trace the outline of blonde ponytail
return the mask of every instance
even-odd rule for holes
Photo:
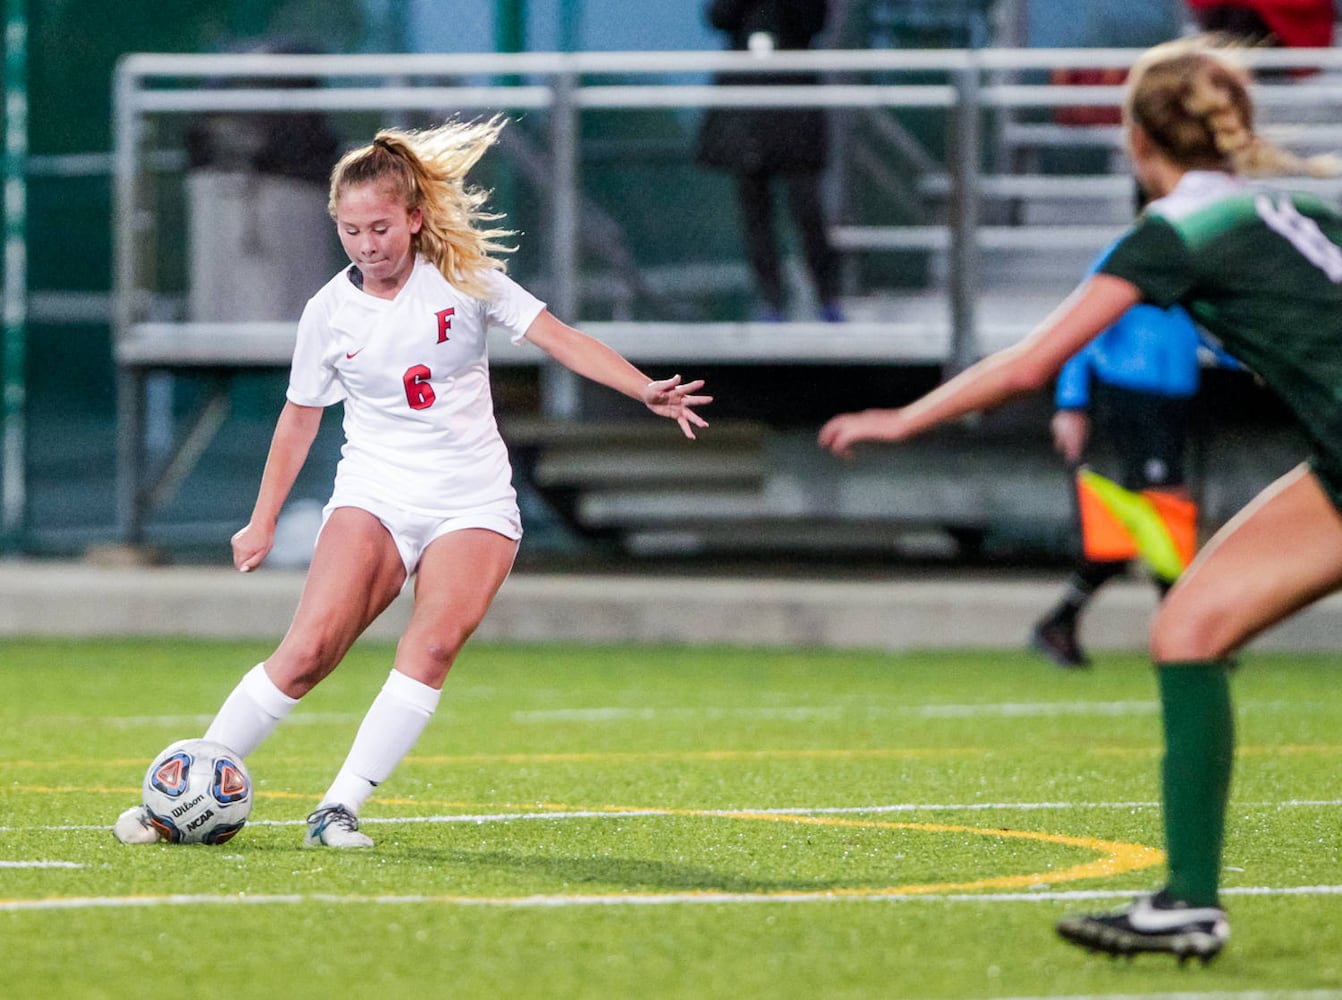
[[[448,281],[466,293],[481,298],[488,296],[485,276],[489,270],[506,270],[506,264],[495,256],[516,250],[500,242],[514,235],[513,231],[486,225],[504,217],[484,210],[490,192],[465,184],[468,172],[497,140],[506,120],[497,116],[486,121],[454,122],[421,131],[379,130],[372,143],[344,155],[333,171],[328,209],[334,218],[339,197],[349,187],[370,183],[385,184],[410,212],[419,208],[422,218],[421,230],[413,237],[413,249],[432,263]]]

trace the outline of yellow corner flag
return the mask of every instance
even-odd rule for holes
[[[1089,469],[1082,469],[1077,472],[1078,488],[1084,497],[1098,501],[1130,537],[1137,553],[1158,577],[1170,583],[1177,579],[1191,558],[1192,548],[1180,530],[1180,540],[1176,538],[1166,520],[1171,511],[1161,509],[1169,506],[1173,498],[1163,494],[1159,505],[1147,494],[1134,492]],[[1178,501],[1191,513],[1194,520],[1196,508],[1190,501]]]

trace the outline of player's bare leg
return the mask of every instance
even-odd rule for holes
[[[294,619],[278,648],[266,661],[266,674],[287,696],[300,699],[335,668],[358,636],[395,600],[405,580],[405,567],[389,532],[373,514],[355,507],[341,507],[332,512],[319,536]]]
[[[1199,660],[1229,655],[1261,632],[1342,585],[1342,516],[1333,506],[1314,474],[1303,464],[1278,479],[1233,518],[1205,546],[1162,603],[1153,624],[1151,646],[1156,662]]]
[[[278,648],[257,670],[264,671],[264,677],[245,678],[210,726],[207,736],[245,757],[268,736],[282,716],[268,713],[244,689],[251,683],[265,686],[271,698],[294,703],[335,667],[356,638],[395,599],[405,578],[405,569],[388,532],[372,514],[355,508],[340,508],[332,512],[318,539],[294,620]],[[119,815],[112,832],[122,844],[149,844],[161,839],[149,820],[149,810],[138,804]],[[286,713],[290,705],[272,711]]]
[[[429,686],[440,689],[460,649],[475,631],[511,570],[519,542],[484,528],[451,532],[436,539],[426,548],[415,580],[415,609],[397,648],[395,666],[398,671]]]
[[[1159,669],[1166,748],[1162,776],[1169,875],[1166,888],[1111,913],[1068,917],[1057,925],[1063,938],[1089,950],[1117,955],[1157,952],[1210,961],[1223,947],[1231,929],[1218,900],[1222,842],[1234,747],[1228,656],[1261,631],[1342,585],[1342,519],[1313,474],[1302,465],[1273,484],[1216,535],[1163,602],[1152,629],[1152,651]]]
[[[414,612],[398,646],[394,668],[363,722],[346,759],[318,808],[308,819],[307,845],[349,848],[372,847],[372,839],[359,830],[358,812],[378,784],[385,780],[414,745],[437,708],[441,687],[461,648],[479,624],[511,568],[518,542],[486,529],[464,529],[441,536],[426,548],[416,575]]]

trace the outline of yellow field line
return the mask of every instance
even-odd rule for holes
[[[1164,861],[1164,852],[1144,845],[1054,833],[996,828],[983,828],[954,824],[912,823],[842,817],[694,809],[630,807],[607,805],[594,808],[584,806],[583,811],[627,815],[666,816],[719,819],[852,829],[877,829],[1029,840],[1094,850],[1101,854],[1100,858],[1059,870],[1041,873],[991,876],[972,880],[878,887],[828,888],[818,894],[830,898],[868,898],[923,895],[959,891],[1039,887],[1063,882],[1106,877],[1149,868]],[[680,893],[651,893],[658,898],[672,896],[704,899],[750,897],[763,899],[799,896],[797,890],[745,893],[709,889]],[[574,811],[576,807],[545,804],[533,808]],[[0,905],[17,906],[27,901],[0,899]],[[646,894],[619,895],[611,898],[634,900]],[[293,793],[270,793],[282,798]],[[443,896],[442,901],[451,902],[453,898]],[[468,902],[468,897],[455,901]]]
[[[833,827],[900,830],[934,833],[958,833],[978,836],[1030,840],[1096,850],[1104,855],[1093,861],[1046,873],[994,876],[962,882],[948,882],[874,888],[831,889],[832,895],[859,897],[913,895],[985,889],[1023,888],[1077,880],[1105,877],[1152,867],[1165,861],[1165,852],[1144,845],[1036,831],[973,827],[955,824],[928,824],[803,815],[699,810],[658,809],[653,811],[659,814],[693,817],[709,817]],[[647,810],[603,807],[614,811],[636,813]]]

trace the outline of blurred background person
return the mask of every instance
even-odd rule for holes
[[[1197,548],[1198,507],[1186,484],[1185,469],[1192,401],[1200,388],[1202,349],[1205,345],[1218,364],[1239,367],[1227,354],[1205,344],[1200,330],[1181,306],[1162,308],[1139,303],[1077,353],[1061,369],[1055,385],[1055,413],[1050,425],[1054,446],[1066,464],[1075,490],[1080,554],[1059,602],[1032,627],[1030,646],[1060,667],[1083,668],[1091,663],[1079,639],[1080,619],[1098,592],[1108,582],[1127,573],[1133,560],[1144,557],[1162,598]],[[1114,470],[1108,478],[1099,477],[1094,470],[1097,445],[1108,447]],[[1162,548],[1175,559],[1153,558],[1145,541],[1153,533],[1169,543]],[[1112,244],[1098,256],[1088,273],[1094,274],[1113,249]],[[1139,189],[1135,200],[1139,214],[1147,200]]]
[[[1147,501],[1174,543],[1181,569],[1188,562],[1195,546],[1198,509],[1186,486],[1184,466],[1191,404],[1200,384],[1199,332],[1182,307],[1163,308],[1142,304],[1132,308],[1073,357],[1061,368],[1055,390],[1056,412],[1050,424],[1054,443],[1075,482],[1081,554],[1059,601],[1032,629],[1031,646],[1054,663],[1065,668],[1085,668],[1090,662],[1078,638],[1080,618],[1102,586],[1127,572],[1130,562],[1141,554],[1138,540],[1107,503],[1112,495],[1090,475],[1084,463],[1097,439],[1111,448],[1119,486]],[[1167,572],[1152,574],[1162,597],[1175,580]]]
[[[304,110],[212,112],[198,116],[186,131],[189,283],[188,312],[197,323],[288,319],[300,313],[313,288],[320,287],[339,264],[340,254],[327,211],[327,178],[340,154],[340,139],[325,113]],[[266,88],[304,90],[316,89],[320,81],[309,76],[209,81],[209,88]],[[318,55],[318,49],[296,40],[277,38],[237,45],[238,54]],[[292,252],[295,245],[306,248],[302,254]]]
[[[1333,0],[1186,0],[1190,12],[1200,30],[1222,33],[1252,44],[1304,48],[1321,48],[1332,47],[1335,15]]]
[[[756,319],[781,322],[787,311],[774,218],[773,186],[777,180],[786,189],[787,201],[824,320],[835,323],[844,320],[839,301],[839,267],[837,254],[829,241],[820,192],[820,176],[828,161],[827,122],[822,108],[717,107],[707,110],[700,132],[697,157],[700,164],[734,174],[748,261],[759,300]],[[727,34],[730,49],[765,55],[779,49],[807,49],[826,26],[827,0],[711,0],[705,10],[710,26]],[[820,78],[814,73],[721,73],[714,79],[720,85],[816,85]]]

